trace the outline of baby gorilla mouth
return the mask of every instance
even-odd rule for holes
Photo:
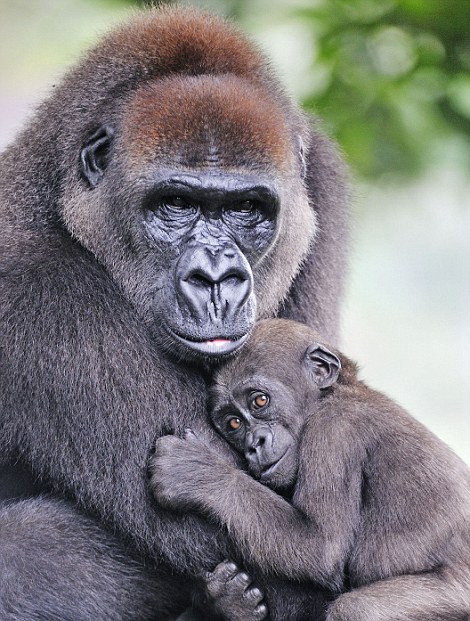
[[[279,459],[263,468],[260,476],[260,480],[265,481],[269,480],[278,470],[281,464],[289,451],[288,448],[281,456]]]

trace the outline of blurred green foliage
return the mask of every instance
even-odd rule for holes
[[[443,151],[453,150],[455,158],[470,163],[470,2],[465,0],[287,0],[266,2],[258,0],[193,0],[187,3],[207,7],[235,18],[256,33],[256,18],[263,22],[275,18],[295,28],[300,22],[310,38],[310,66],[304,75],[301,99],[306,109],[318,112],[341,145],[356,172],[367,178],[376,178],[381,176],[414,175],[443,158]],[[142,1],[134,3],[143,6],[152,3]]]
[[[441,140],[454,137],[467,142],[470,135],[470,2],[458,0],[326,0],[300,12],[317,34],[318,64],[326,69],[323,86],[305,99],[306,106],[313,108],[330,121],[335,134],[356,166],[363,174],[376,176],[386,171],[415,172],[435,158]]]

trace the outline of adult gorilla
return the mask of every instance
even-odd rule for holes
[[[208,363],[230,354],[242,344],[256,318],[280,315],[309,323],[326,339],[334,342],[344,261],[345,231],[343,170],[334,150],[284,94],[258,51],[227,23],[191,10],[145,11],[104,39],[70,72],[3,156],[0,169],[1,421],[0,454],[3,461],[3,497],[10,500],[0,510],[0,616],[3,621],[33,619],[161,619],[184,608],[192,577],[229,555],[237,559],[237,549],[216,528],[192,515],[175,515],[156,506],[148,490],[146,464],[156,435],[181,432],[187,425],[210,436],[206,420],[204,371]],[[26,497],[39,488],[56,497]]]

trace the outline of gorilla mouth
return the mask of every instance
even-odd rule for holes
[[[238,337],[233,338],[219,337],[205,340],[203,339],[197,339],[179,334],[170,328],[169,331],[175,340],[183,344],[191,350],[210,357],[219,357],[229,355],[238,349],[245,341],[248,337],[248,334]]]
[[[260,480],[263,481],[269,480],[276,472],[278,468],[283,461],[290,449],[287,449],[281,456],[278,460],[267,466],[261,471]]]

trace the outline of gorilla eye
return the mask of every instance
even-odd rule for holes
[[[232,430],[239,430],[243,425],[243,423],[241,419],[237,417],[230,417],[227,422],[228,427]]]
[[[254,200],[245,200],[238,203],[233,203],[228,207],[228,211],[234,214],[241,215],[251,215],[256,214],[261,211],[261,206],[259,202]]]
[[[251,403],[252,409],[261,409],[267,406],[269,402],[269,395],[263,392],[258,392],[260,393],[255,393],[252,398]]]
[[[198,205],[192,201],[179,195],[175,194],[175,195],[158,196],[155,204],[151,206],[151,209],[158,217],[171,223],[175,222],[188,221],[196,216],[198,212]]]
[[[240,213],[250,213],[254,210],[256,206],[254,202],[255,201],[247,200],[242,202],[234,209]]]
[[[179,196],[170,196],[162,199],[163,204],[167,206],[172,207],[176,209],[186,209],[191,206],[188,201],[183,198]]]

